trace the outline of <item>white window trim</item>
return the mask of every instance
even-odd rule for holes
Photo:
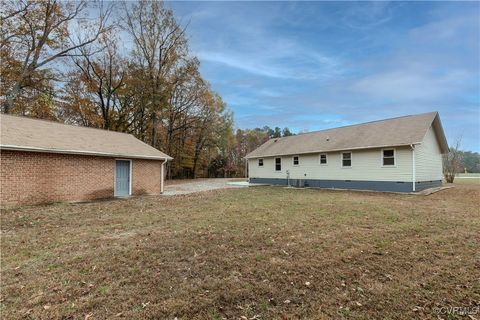
[[[292,156],[292,166],[297,167],[300,165],[300,156],[298,155],[294,155],[296,156]],[[298,159],[298,164],[295,164],[294,162],[294,158],[297,157]]]
[[[274,157],[274,166],[275,172],[282,172],[282,159],[281,157]],[[281,169],[279,170],[276,169],[276,159],[280,159],[280,167]]]
[[[322,166],[327,166],[328,164],[328,157],[327,153],[323,153],[319,154],[319,164]],[[326,163],[321,163],[321,156],[324,155],[325,155],[326,161]]]
[[[117,197],[116,182],[116,161],[118,160],[125,161],[129,161],[130,166],[129,167],[129,192],[128,196],[131,196],[132,194],[132,171],[133,173],[132,166],[132,159],[116,158],[114,160],[114,197]]]
[[[353,167],[353,152],[351,151],[343,151],[339,154],[341,154],[340,158],[341,162],[341,168],[345,169],[349,169]],[[343,163],[343,154],[345,153],[350,153],[350,161],[351,165],[349,166],[344,166]]]
[[[381,161],[380,164],[382,168],[395,168],[397,165],[396,148],[383,148],[382,150],[381,148],[380,161]],[[384,165],[383,162],[384,154],[384,150],[393,150],[393,153],[394,165]]]
[[[263,158],[259,158],[257,162],[257,166],[260,167],[264,167],[264,159]],[[260,159],[262,161],[262,165],[260,165]]]

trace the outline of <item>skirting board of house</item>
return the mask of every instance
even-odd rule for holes
[[[257,184],[280,185],[298,187],[346,189],[379,191],[394,192],[413,192],[413,187],[412,182],[378,181],[339,180],[325,180],[303,179],[293,179],[271,178],[257,178],[251,177],[249,180],[250,183]],[[416,182],[415,191],[419,191],[442,186],[442,180],[438,180],[436,181],[424,181]]]

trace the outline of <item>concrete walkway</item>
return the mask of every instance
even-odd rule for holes
[[[165,186],[163,195],[169,196],[187,194],[198,192],[220,189],[235,188],[241,188],[248,187],[248,183],[245,179],[217,178],[210,178],[212,179],[180,180],[167,181]]]

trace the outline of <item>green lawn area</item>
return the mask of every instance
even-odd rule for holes
[[[458,184],[480,184],[480,174],[478,173],[470,173],[466,174],[458,174],[455,178],[454,182]]]
[[[480,303],[480,218],[479,207],[480,185],[456,185],[456,187],[427,196],[269,187],[222,190],[174,197],[148,197],[80,204],[61,204],[4,210],[1,217],[1,312],[4,319],[28,318],[37,319],[123,319],[287,319],[311,318],[318,319],[437,319],[436,307],[472,307]],[[457,315],[442,315],[443,319],[456,319]]]

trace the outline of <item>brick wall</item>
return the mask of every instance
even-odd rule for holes
[[[161,171],[161,167],[162,161],[150,160],[133,159],[132,166],[132,192],[134,195],[147,194],[160,194]]]
[[[94,199],[112,197],[114,192],[114,178],[115,158],[76,155],[69,155],[46,153],[10,151],[2,150],[0,154],[0,202],[2,206],[9,205],[45,203],[59,201],[67,201],[90,200]],[[134,195],[160,192],[160,171],[161,161],[132,159],[132,189]]]

